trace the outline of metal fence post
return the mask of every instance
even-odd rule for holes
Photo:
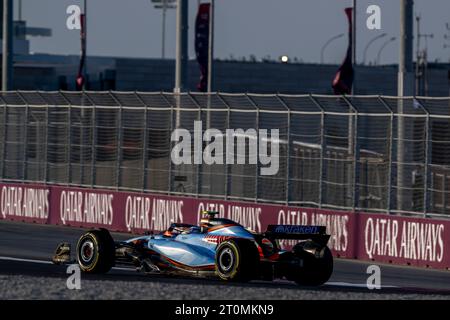
[[[287,139],[286,160],[286,205],[288,205],[290,201],[290,169],[291,149],[291,136],[290,132],[291,124],[291,112],[292,111],[288,110],[288,118],[287,135]]]
[[[168,189],[167,191],[169,195],[172,191],[172,167],[173,165],[171,157],[172,145],[171,137],[173,130],[174,124],[173,126],[174,116],[174,105],[169,102],[162,92],[160,93],[164,100],[168,103],[171,108],[170,109],[170,115],[169,126],[170,134],[169,147],[170,145],[169,151],[168,162],[169,160],[168,183]],[[179,105],[177,104],[176,123],[177,129],[180,122],[180,119],[181,115],[179,112]],[[179,101],[179,99],[176,100]]]
[[[84,124],[85,112],[85,108],[88,105],[84,103],[85,99],[89,102],[92,107],[95,107],[95,103],[89,96],[87,92],[83,90],[81,93],[81,100],[82,104],[80,112],[81,126],[81,135],[80,152],[81,178],[81,184],[84,184],[84,179],[85,181],[84,175],[85,171],[84,166],[84,158],[85,154],[84,149],[84,141],[85,137],[84,130],[85,132]],[[91,129],[94,130],[94,128]],[[92,154],[91,157],[92,159]]]
[[[318,101],[310,93],[309,98],[313,103],[317,107],[321,110],[320,136],[320,162],[319,169],[320,173],[319,180],[319,194],[318,205],[321,209],[323,205],[323,177],[326,172],[325,159],[326,142],[325,137],[325,110]]]
[[[319,169],[320,173],[319,180],[319,208],[322,208],[323,204],[323,188],[324,190],[323,181],[324,175],[326,167],[325,166],[325,153],[326,147],[325,142],[326,144],[325,135],[325,113],[322,109],[321,115],[320,146],[321,146],[320,151],[320,164]]]
[[[246,92],[245,96],[250,102],[255,109],[256,111],[256,131],[258,134],[258,138],[257,145],[258,143],[257,153],[258,153],[257,157],[259,158],[259,127],[260,109],[259,107],[247,93]],[[256,168],[255,173],[256,173],[255,180],[255,199],[254,197],[255,203],[258,199],[259,195],[259,171],[260,167],[259,165],[259,161],[257,160]]]
[[[260,171],[259,161],[257,160],[256,168],[255,185],[255,200],[257,201],[259,198],[259,169]],[[256,131],[259,135],[259,126],[260,116],[259,111],[260,113],[259,107],[257,107],[256,116]],[[259,154],[259,146],[257,150],[258,154]],[[259,145],[259,140],[258,143]]]
[[[354,165],[353,188],[354,186],[353,195],[353,211],[355,211],[359,206],[359,199],[360,165],[360,149],[358,135],[358,120],[359,116],[357,110],[355,115],[354,136],[354,146],[353,157]]]
[[[226,160],[225,163],[225,192],[224,190],[225,195],[225,199],[227,200],[230,194],[230,170],[229,164],[226,163]],[[227,105],[227,121],[226,126],[228,130],[230,128],[231,108],[229,104],[225,104]]]
[[[286,194],[285,198],[286,205],[288,205],[290,201],[290,170],[291,148],[291,115],[291,111],[289,107],[278,94],[276,94],[277,100],[286,108],[287,112],[287,138],[286,159],[286,177],[285,175],[286,183]]]
[[[226,160],[224,164],[225,168],[225,171],[224,176],[225,174],[224,183],[224,199],[227,200],[229,195],[230,189],[229,164],[226,163]],[[227,108],[226,129],[230,129],[230,124],[231,108],[229,104],[224,100],[220,94],[220,92],[217,92],[216,96]]]
[[[69,186],[72,182],[72,159],[71,161],[72,155],[72,106],[70,103],[68,106],[69,110],[68,117],[68,162],[67,171],[68,169],[67,176],[67,183]]]
[[[82,186],[84,182],[84,118],[85,114],[84,105],[84,97],[85,95],[83,90],[80,94],[81,94],[81,103],[79,116],[80,120],[80,182]]]
[[[359,116],[358,111],[354,105],[350,102],[346,96],[342,97],[352,110],[353,114],[349,117],[349,121],[353,124],[353,116],[355,120],[352,132],[353,137],[348,141],[351,141],[353,149],[351,150],[353,154],[353,182],[352,203],[352,207],[354,212],[359,206],[359,171],[360,165],[359,167],[360,155],[358,135],[358,118]]]
[[[48,147],[49,125],[49,121],[50,107],[47,103],[46,107],[46,111],[45,128],[46,132],[45,137],[45,165],[44,178],[44,182],[47,183],[48,181],[48,169],[49,165],[48,156],[48,151],[49,153]]]
[[[423,213],[424,217],[427,217],[427,211],[429,207],[429,184],[431,180],[430,175],[429,166],[431,154],[431,149],[429,143],[431,139],[430,124],[430,113],[427,108],[414,97],[415,106],[419,107],[426,114],[425,129],[425,148],[424,177],[423,200]]]
[[[96,157],[97,135],[97,127],[96,106],[97,105],[93,104],[91,112],[92,117],[91,115],[92,134],[91,151],[91,175],[92,173],[91,183],[92,187],[96,186]]]
[[[72,104],[64,95],[60,90],[59,92],[60,96],[64,99],[67,104],[68,110],[68,129],[67,127],[68,132],[67,147],[68,145],[67,160],[67,185],[70,185],[72,181],[72,160],[71,162],[72,154]]]
[[[201,164],[197,164],[196,181],[196,194],[197,198],[198,198],[200,194],[200,190],[202,189],[203,181],[204,180],[202,175],[203,173],[203,153],[201,157]],[[197,106],[198,110],[197,118],[198,121],[202,121],[202,108],[193,97],[192,98],[191,92],[186,93],[193,103]],[[208,99],[207,122],[207,128],[205,129],[209,129],[210,123],[210,111],[211,97],[209,92],[208,94]],[[211,176],[209,176],[209,181],[211,187],[211,185]],[[203,132],[201,132],[202,140],[203,138]],[[203,131],[203,127],[202,125],[202,129]],[[203,151],[203,146],[202,149]]]
[[[387,186],[387,194],[386,213],[390,214],[392,206],[392,191],[393,172],[392,167],[393,163],[394,145],[394,112],[390,106],[385,102],[381,96],[378,96],[378,101],[390,112],[389,135],[389,140],[388,163]]]
[[[173,182],[172,175],[172,165],[173,167],[172,158],[172,140],[170,140],[169,143],[169,167],[168,180],[169,178],[167,189],[168,193],[171,193],[172,191],[172,180]],[[170,109],[170,119],[169,123],[170,131],[170,139],[172,139],[173,125],[173,114],[174,116],[173,104]]]
[[[22,95],[20,91],[16,91],[17,95],[21,98],[25,106],[25,116],[23,120],[24,122],[24,137],[23,141],[22,164],[22,180],[26,182],[27,170],[27,159],[28,129],[29,108],[29,105],[27,101]]]
[[[148,162],[148,119],[149,121],[148,112],[148,105],[144,102],[136,91],[135,90],[134,94],[137,99],[143,104],[145,108],[144,119],[145,123],[144,126],[143,147],[143,155],[142,172],[143,176],[142,187],[142,191],[146,191],[148,186],[147,182],[148,172],[147,174]]]
[[[430,116],[429,111],[423,108],[427,113],[425,126],[425,152],[424,175],[424,183],[423,214],[426,219],[430,201],[429,192],[430,175],[429,164],[430,166],[431,151],[430,142],[431,138],[430,125]]]
[[[108,92],[110,97],[114,100],[119,107],[118,125],[117,146],[117,158],[116,175],[117,179],[116,184],[116,190],[120,189],[121,185],[122,160],[123,132],[122,124],[123,120],[123,106],[121,102],[115,97],[111,91],[110,89]],[[95,110],[95,103],[91,104],[94,106],[93,113]],[[93,144],[96,143],[94,139]],[[94,126],[93,129],[94,131]]]
[[[3,134],[2,153],[2,165],[1,178],[4,179],[5,177],[5,161],[7,149],[6,147],[7,143],[7,132],[8,134],[7,125],[8,111],[8,107],[6,103],[4,103],[3,108]]]
[[[201,164],[197,164],[196,181],[196,187],[197,191],[196,194],[197,198],[199,197],[201,188],[203,183],[203,178],[201,174],[203,173],[203,153],[202,156]],[[198,121],[202,121],[202,108],[192,96],[191,92],[187,92],[187,95],[194,104],[198,109],[197,119]],[[210,118],[209,120],[210,114],[210,106],[211,100],[210,93],[208,93],[209,98],[208,99],[207,121],[207,128],[205,129],[209,129],[210,123],[209,124]],[[209,180],[209,183],[211,183],[211,176]],[[203,140],[203,132],[201,134]],[[202,125],[202,129],[203,131],[203,126]]]
[[[0,178],[4,179],[5,177],[5,158],[7,135],[6,125],[8,116],[8,111],[7,113],[8,106],[6,102],[3,98],[0,97],[1,103],[2,101],[3,117],[3,124],[2,122],[3,128],[3,135],[2,154],[2,167],[0,173]]]
[[[122,161],[122,124],[123,108],[121,103],[119,107],[118,124],[117,147],[117,160],[116,173],[116,177],[117,181],[116,182],[116,186],[117,190],[119,190],[121,185],[121,175],[122,167],[121,169]]]
[[[144,129],[143,150],[143,163],[142,167],[143,173],[143,180],[142,187],[143,191],[147,190],[148,186],[147,177],[148,179],[148,171],[147,173],[148,165],[148,119],[149,121],[148,112],[148,108],[149,107],[145,106],[145,119]]]
[[[393,164],[394,142],[394,115],[395,114],[391,113],[390,124],[389,143],[388,174],[388,180],[387,201],[387,213],[390,213],[392,208],[392,191],[393,172],[392,168]]]
[[[25,115],[24,124],[25,128],[24,129],[24,136],[23,149],[22,162],[23,160],[22,167],[22,178],[25,182],[27,179],[27,167],[28,163],[27,159],[28,139],[28,129],[29,109],[29,105],[30,104],[26,103]]]

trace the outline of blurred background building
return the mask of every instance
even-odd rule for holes
[[[254,56],[235,58],[215,58],[215,91],[228,92],[283,93],[295,94],[310,93],[333,94],[331,83],[340,65],[335,62],[331,64],[324,61],[323,54],[325,47],[322,46],[321,63],[305,63],[296,58],[285,56],[274,58],[266,57],[258,59]],[[16,8],[18,12],[13,25],[14,33],[14,76],[13,89],[22,90],[75,90],[75,81],[81,57],[77,54],[67,55],[30,52],[30,37],[52,37],[52,30],[48,28],[30,27],[22,17],[21,8]],[[162,58],[130,58],[87,55],[87,90],[152,91],[172,91],[174,87],[175,60],[162,54]],[[363,60],[355,65],[355,94],[374,94],[397,95],[397,64],[380,64],[380,56],[385,46],[394,46],[396,39],[384,33],[368,40]],[[416,61],[420,63],[414,67],[417,76],[416,85],[420,89],[416,94],[434,96],[448,96],[450,89],[450,63],[427,62],[427,47],[422,50],[417,49]],[[200,74],[197,61],[191,56],[188,65],[188,90],[196,92]],[[367,47],[377,39],[386,38],[379,51],[375,61],[366,60]],[[422,33],[418,28],[415,39],[425,42],[433,35]],[[345,42],[344,34],[339,34],[334,40],[341,38]],[[0,36],[3,27],[0,23]],[[4,11],[0,5],[0,14]]]

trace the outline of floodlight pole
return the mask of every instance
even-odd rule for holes
[[[207,110],[208,108],[206,123],[207,121],[207,129],[209,129],[211,124],[211,117],[210,113],[211,103],[211,94],[214,89],[214,26],[215,4],[215,0],[210,0],[209,24],[209,31],[208,36],[209,34],[208,47],[208,62],[207,85],[207,92],[208,96],[207,103]]]
[[[21,21],[22,21],[22,0],[19,0],[18,3],[18,20]]]
[[[161,54],[161,58],[164,59],[165,59],[165,46],[166,28],[166,22],[167,4],[167,0],[163,0],[162,3],[162,43],[161,50],[162,50]]]
[[[8,91],[12,89],[13,85],[13,36],[14,32],[13,27],[13,0],[3,0],[3,37],[2,68],[2,91]]]
[[[352,87],[351,94],[353,95],[355,94],[356,76],[356,39],[356,33],[357,27],[356,29],[357,19],[357,13],[356,15],[357,7],[357,0],[352,0],[352,8],[353,6],[352,13],[352,40],[351,38],[352,44],[352,60],[354,76],[354,79]]]
[[[84,49],[85,53],[84,62],[84,78],[83,89],[86,90],[88,81],[87,74],[87,0],[84,0],[84,44],[85,48]]]
[[[404,153],[405,131],[405,127],[403,115],[404,111],[404,104],[403,97],[406,95],[412,95],[412,85],[411,81],[412,69],[412,64],[413,12],[413,0],[400,0],[400,39],[398,73],[398,83],[397,94],[399,98],[398,102],[397,131],[397,210],[404,211],[404,199],[402,190],[405,186],[405,174],[404,169],[405,157]]]
[[[180,97],[179,95],[183,89],[186,89],[187,85],[187,76],[188,54],[188,0],[177,0],[176,17],[176,52],[175,75],[175,83],[174,92],[177,96],[176,125],[177,129],[180,124]]]
[[[214,67],[214,30],[215,0],[211,0],[210,5],[210,11],[209,32],[209,37],[208,58],[208,77],[207,90],[209,94],[213,91],[213,87]]]
[[[176,35],[176,60],[175,83],[175,87],[174,89],[175,93],[180,93],[183,88],[184,90],[187,84],[186,82],[188,55],[188,0],[177,0]]]

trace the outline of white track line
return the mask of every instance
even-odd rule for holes
[[[368,288],[367,284],[358,284],[343,282],[327,282],[326,285],[334,286],[347,287],[364,288]],[[382,285],[381,287],[382,289],[387,288],[399,288],[398,286],[386,285]]]
[[[32,263],[47,264],[54,264],[50,261],[42,260],[32,259],[28,259],[18,258],[10,257],[0,256],[0,260],[13,261],[28,262]]]
[[[0,256],[0,260],[9,261],[14,261],[25,262],[43,264],[53,264],[53,262],[44,260],[34,259],[16,258],[12,257]],[[111,268],[115,270],[128,271],[135,271],[135,269],[129,268],[115,267]]]

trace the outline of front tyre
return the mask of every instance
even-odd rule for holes
[[[217,274],[222,280],[229,281],[249,281],[258,269],[259,255],[256,245],[252,241],[241,239],[232,239],[234,240],[223,241],[218,247],[216,251],[215,264]]]
[[[88,273],[106,273],[111,269],[114,264],[115,256],[115,247],[114,242],[108,231],[104,228],[99,230],[92,230],[82,235],[77,244],[76,254],[78,263],[82,271]]]

